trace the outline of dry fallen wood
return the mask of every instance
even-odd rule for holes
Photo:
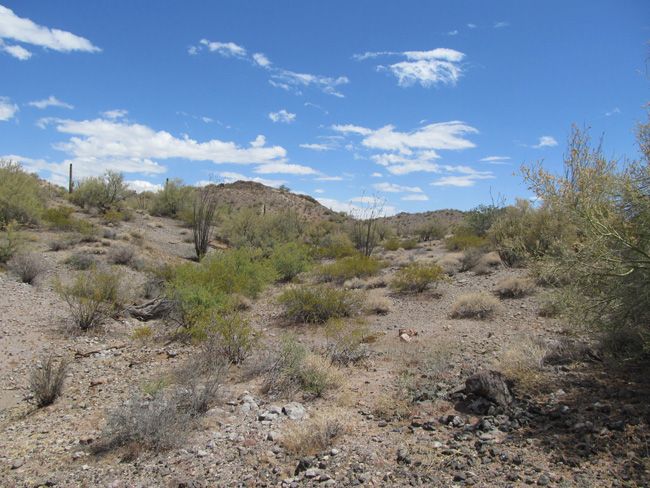
[[[158,297],[144,303],[128,308],[127,311],[132,317],[142,321],[147,321],[162,317],[169,313],[172,307],[172,302],[166,298]]]
[[[97,354],[106,351],[120,349],[127,347],[127,344],[120,344],[122,345],[113,346],[89,351],[85,352],[79,351],[75,351],[75,358],[89,357],[90,356],[94,354]]]

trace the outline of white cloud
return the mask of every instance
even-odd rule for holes
[[[274,180],[257,177],[249,177],[239,173],[233,172],[220,172],[216,174],[223,179],[224,183],[232,183],[236,181],[251,181],[263,184],[264,185],[272,187],[278,187],[286,183],[286,180]],[[204,182],[206,184],[213,183],[215,182],[210,181]]]
[[[0,121],[7,121],[13,118],[14,116],[19,110],[18,106],[12,102],[8,97],[0,97]]]
[[[468,134],[478,133],[478,130],[459,121],[446,122],[430,124],[410,132],[402,132],[396,131],[394,125],[388,125],[376,130],[350,125],[335,125],[331,127],[336,131],[344,133],[353,133],[365,136],[361,143],[368,148],[395,151],[405,154],[411,154],[413,149],[426,150],[457,150],[476,147],[473,143],[464,137]]]
[[[339,86],[349,83],[349,79],[345,76],[331,77],[297,72],[274,66],[268,57],[260,52],[249,55],[245,48],[232,42],[216,42],[202,39],[197,46],[191,46],[188,50],[189,55],[195,55],[205,48],[226,57],[236,57],[247,61],[253,65],[268,71],[270,77],[269,82],[272,86],[299,94],[302,87],[314,87],[319,89],[323,92],[338,97],[345,97],[338,90]]]
[[[457,30],[454,30],[447,32],[447,35],[451,36],[455,36],[458,35],[459,31]]]
[[[304,144],[300,144],[299,147],[316,151],[328,151],[333,149],[333,147],[327,144],[311,143],[306,143]]]
[[[129,188],[137,193],[141,193],[146,191],[149,192],[156,192],[161,191],[163,187],[159,184],[155,184],[148,181],[142,180],[129,180],[125,182]]]
[[[291,113],[284,109],[282,109],[276,112],[272,112],[268,114],[269,119],[276,123],[284,123],[289,124],[294,121],[296,117],[296,113]]]
[[[30,19],[17,16],[11,9],[0,5],[0,40],[2,40],[2,50],[22,61],[31,58],[31,53],[22,46],[5,44],[4,40],[8,40],[38,46],[60,52],[80,51],[85,52],[97,52],[101,50],[92,44],[88,39],[78,36],[70,32],[57,29],[53,29],[36,24]]]
[[[392,183],[386,182],[373,184],[373,188],[379,191],[393,193],[423,193],[422,189],[418,187],[414,187],[404,186]]]
[[[293,164],[281,162],[274,163],[269,163],[258,166],[255,170],[255,173],[262,174],[283,174],[306,175],[320,174],[318,171],[310,167],[297,164]]]
[[[468,23],[467,26],[469,29],[475,29],[477,27],[476,24],[470,23]]]
[[[318,188],[320,189],[316,189],[315,188],[314,193],[320,194],[324,194],[326,190]]]
[[[608,117],[609,117],[616,114],[620,114],[621,112],[620,108],[616,107],[611,110],[606,112],[605,111],[605,116]]]
[[[303,106],[310,107],[317,109],[321,111],[325,114],[329,114],[329,112],[321,106],[317,104],[310,102],[305,102]]]
[[[401,196],[401,200],[406,201],[428,201],[429,199],[426,195],[422,194],[409,194],[402,197]]]
[[[507,27],[510,25],[509,22],[503,21],[499,21],[501,22],[496,22],[493,27],[496,29]]]
[[[490,172],[476,171],[470,168],[459,166],[458,168],[463,174],[459,175],[445,176],[433,181],[430,185],[437,186],[470,187],[474,186],[478,180],[495,179],[494,175]]]
[[[102,115],[107,118],[113,120],[122,118],[128,115],[128,111],[123,109],[112,109],[114,110],[110,110],[102,112]]]
[[[480,159],[481,162],[491,162],[502,161],[506,161],[512,159],[508,156],[490,156]]]
[[[56,107],[70,109],[75,108],[71,105],[58,99],[54,96],[49,96],[48,98],[36,101],[29,102],[28,105],[39,109],[44,109],[50,107]]]
[[[23,47],[19,45],[9,45],[5,44],[0,38],[0,49],[13,57],[22,61],[28,60],[32,57],[32,53]]]
[[[260,134],[259,136],[258,134],[254,140],[250,142],[250,146],[253,147],[262,147],[266,144],[266,140],[265,136]]]
[[[262,53],[254,53],[252,56],[254,61],[259,65],[262,67],[269,67],[271,64],[270,60]]]
[[[378,172],[373,172],[371,175],[371,177],[376,178],[382,178],[383,176],[383,174]]]
[[[229,57],[233,56],[242,57],[246,56],[247,52],[246,49],[232,42],[213,42],[206,39],[200,40],[200,44],[206,47],[209,51],[218,53],[223,56]]]
[[[345,179],[341,176],[321,176],[316,178],[314,178],[318,181],[332,181],[330,182],[338,181],[342,181]]]
[[[461,63],[465,56],[462,52],[446,48],[438,48],[428,51],[407,51],[399,53],[390,51],[382,52],[367,52],[353,57],[358,60],[397,55],[402,56],[405,60],[386,66],[380,64],[376,69],[389,71],[397,78],[399,86],[408,87],[417,83],[426,88],[442,84],[455,85],[462,75],[463,71]]]
[[[538,148],[536,149],[547,147],[554,147],[558,145],[558,143],[553,136],[540,136],[538,144],[531,146],[534,148]]]

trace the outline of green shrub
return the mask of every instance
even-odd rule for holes
[[[117,224],[123,221],[128,219],[127,215],[122,211],[115,209],[111,208],[104,212],[102,217],[104,222],[110,224]]]
[[[0,234],[0,264],[4,264],[8,262],[18,250],[20,243],[20,236],[16,230],[17,224],[13,221],[6,225],[4,229]]]
[[[397,271],[390,285],[392,289],[402,293],[409,292],[420,293],[424,291],[430,286],[435,284],[444,279],[445,274],[442,268],[436,264],[424,264],[412,263],[407,266]]]
[[[316,251],[316,256],[324,258],[341,258],[355,255],[358,253],[349,237],[345,234],[341,233],[333,233],[323,238],[319,246]]]
[[[68,257],[64,262],[68,265],[73,269],[78,270],[87,270],[93,267],[97,264],[96,258],[92,255],[86,252],[76,252]]]
[[[400,240],[396,237],[391,237],[391,238],[385,241],[384,240],[383,246],[386,251],[397,251],[400,247]]]
[[[96,233],[96,228],[92,223],[84,220],[78,219],[73,216],[74,208],[70,207],[54,207],[46,209],[43,213],[42,217],[51,229],[69,232],[77,232],[83,235],[92,235]]]
[[[400,247],[405,250],[410,250],[414,249],[418,247],[418,243],[417,240],[413,239],[402,239],[400,243]]]
[[[193,188],[184,185],[181,179],[167,180],[162,190],[152,195],[150,206],[150,213],[153,215],[169,217],[178,218],[183,210],[187,210],[192,199]]]
[[[101,211],[106,211],[121,202],[128,196],[130,192],[121,173],[112,171],[107,171],[102,177],[91,177],[84,179],[77,183],[72,194],[69,195],[70,201],[76,205],[83,208],[95,208]]]
[[[442,239],[445,234],[445,227],[441,224],[435,221],[432,221],[427,223],[416,229],[416,233],[421,241],[427,242],[428,241]]]
[[[465,215],[464,224],[470,233],[481,237],[485,236],[496,220],[504,213],[504,207],[494,204],[489,205],[480,205],[470,211]]]
[[[293,242],[284,244],[276,245],[270,257],[270,261],[277,274],[279,280],[284,282],[292,280],[298,274],[307,270],[311,262],[309,250],[307,246]]]
[[[342,283],[349,279],[356,278],[363,278],[375,275],[384,265],[381,261],[359,254],[342,258],[332,263],[320,266],[314,273],[320,281]]]
[[[309,287],[305,286],[300,286],[289,288],[280,295],[279,302],[284,306],[284,316],[292,322],[322,324],[333,318],[350,317],[360,309],[360,301],[357,295],[348,290],[331,288],[323,285]]]
[[[12,221],[22,224],[37,224],[44,207],[44,196],[38,177],[23,170],[21,165],[15,162],[0,160],[0,224],[6,224]]]
[[[178,266],[173,271],[166,286],[166,294],[176,303],[177,319],[183,327],[191,327],[199,323],[206,323],[211,317],[233,309],[233,295],[237,293],[254,299],[276,276],[268,261],[261,256],[259,252],[247,249],[238,249],[227,252],[219,252],[208,256],[199,264],[189,263]]]
[[[488,244],[486,239],[473,234],[470,234],[463,230],[444,240],[445,242],[445,246],[450,251],[463,251],[472,248],[479,248],[484,247]]]
[[[66,284],[59,282],[55,282],[55,288],[67,303],[74,323],[83,330],[91,328],[98,325],[121,308],[123,299],[121,295],[120,284],[120,276],[117,272],[94,269],[87,271],[80,272],[72,282]]]
[[[303,219],[294,210],[287,210],[277,213],[261,213],[258,209],[246,208],[231,215],[223,225],[223,230],[230,244],[238,248],[242,247],[257,248],[270,251],[275,245],[302,240],[306,229],[306,225]]]

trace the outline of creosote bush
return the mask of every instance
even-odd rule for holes
[[[444,278],[444,272],[441,267],[436,264],[426,264],[412,263],[398,270],[395,274],[390,286],[393,290],[403,293],[422,293],[429,287],[436,284]]]
[[[275,246],[270,256],[270,262],[277,274],[278,280],[282,282],[286,282],[291,280],[299,274],[307,270],[311,263],[311,259],[308,247],[304,245],[294,242],[280,244]]]
[[[127,197],[130,192],[121,173],[113,171],[107,171],[103,176],[97,177],[90,177],[82,180],[77,183],[72,194],[68,197],[71,202],[80,207],[88,209],[94,208],[104,212],[123,201]]]
[[[63,359],[56,361],[53,356],[48,356],[40,361],[40,366],[35,367],[31,372],[29,386],[31,392],[38,407],[42,407],[50,405],[59,397],[62,392],[65,378],[68,368],[67,362]]]
[[[480,292],[461,295],[452,306],[451,318],[465,318],[488,319],[494,315],[499,305],[498,299],[486,293]]]
[[[8,268],[18,276],[22,283],[33,284],[37,277],[46,271],[47,268],[45,262],[39,254],[34,252],[20,252],[15,254],[8,263]]]
[[[10,161],[0,160],[0,223],[8,223],[14,221],[21,224],[35,224],[39,222],[44,206],[44,194],[37,176],[26,172],[20,164]]]
[[[107,318],[118,311],[122,304],[120,285],[120,274],[114,271],[95,269],[79,272],[71,283],[56,282],[55,288],[67,303],[73,321],[80,329],[85,330],[99,325]]]
[[[0,264],[4,264],[8,262],[18,250],[21,240],[20,234],[17,231],[17,225],[15,221],[10,222],[3,226],[0,220]]]
[[[284,316],[289,320],[296,323],[322,324],[333,318],[349,317],[357,313],[361,305],[360,297],[353,291],[342,289],[337,289],[322,285],[316,286],[306,286],[302,285],[287,289],[279,297],[279,302],[284,308]]]
[[[450,251],[463,251],[472,248],[481,248],[487,245],[487,241],[485,238],[469,233],[464,230],[458,230],[454,235],[445,239],[445,246]]]
[[[355,255],[358,253],[348,235],[343,233],[337,233],[333,232],[323,237],[324,238],[319,242],[315,253],[318,257],[325,258],[330,258],[337,259]]]
[[[529,279],[517,277],[509,277],[501,280],[496,284],[495,293],[502,298],[520,298],[532,293],[534,289],[534,284]]]
[[[324,282],[334,282],[342,284],[347,280],[354,278],[363,278],[372,276],[376,274],[383,268],[384,264],[379,260],[359,254],[354,255],[339,259],[332,263],[322,265],[313,272],[318,280]]]
[[[52,207],[47,209],[43,212],[42,219],[51,229],[69,232],[77,232],[84,235],[94,234],[96,230],[94,225],[89,222],[75,218],[72,214],[74,213],[74,207],[62,206],[60,207]]]

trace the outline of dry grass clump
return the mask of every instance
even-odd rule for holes
[[[406,399],[409,403],[421,401],[432,400],[438,398],[439,385],[447,379],[453,367],[453,358],[454,344],[444,341],[433,344],[400,344],[394,353],[396,363],[403,365],[397,380],[398,398]]]
[[[495,297],[483,292],[461,295],[452,306],[451,318],[465,318],[488,319],[494,316],[498,308],[499,302]]]
[[[316,455],[332,447],[337,438],[346,432],[347,427],[341,419],[344,415],[337,415],[337,412],[330,412],[299,423],[293,423],[282,438],[282,445],[289,452],[297,456]]]
[[[526,391],[530,391],[539,388],[543,382],[543,370],[544,360],[549,349],[541,341],[522,337],[503,351],[496,361],[495,368],[502,373],[508,378],[514,381],[516,385]]]
[[[112,248],[108,254],[107,259],[109,263],[119,265],[130,265],[133,261],[135,257],[135,251],[132,247],[128,246],[117,246]]]
[[[501,280],[496,284],[495,293],[502,298],[521,298],[532,293],[535,287],[533,282],[527,279],[518,277],[509,277]]]
[[[391,288],[396,291],[402,293],[422,293],[429,287],[436,284],[443,279],[444,273],[441,267],[435,264],[426,264],[412,263],[396,272],[391,284]]]
[[[343,289],[337,289],[322,285],[316,286],[303,286],[291,287],[281,294],[278,300],[284,306],[284,316],[289,320],[296,323],[303,323],[322,324],[333,318],[349,317],[355,314],[361,306],[361,301],[359,295],[351,291]]]
[[[42,258],[39,254],[31,252],[19,252],[10,259],[8,263],[8,268],[18,276],[22,283],[33,284],[37,277],[46,271],[46,265]]]
[[[449,253],[444,256],[436,261],[436,264],[441,267],[446,274],[451,276],[459,272],[462,266],[461,261],[464,253]]]
[[[496,268],[502,265],[502,261],[497,252],[490,252],[481,256],[477,263],[474,267],[474,272],[478,275],[485,275],[490,273]]]
[[[36,367],[32,372],[30,376],[29,387],[38,407],[43,407],[52,404],[60,395],[63,389],[65,377],[68,369],[68,364],[63,358],[57,363],[53,356],[50,356],[41,361],[40,367]]]
[[[328,324],[326,332],[327,341],[326,352],[327,356],[333,364],[346,366],[364,361],[370,356],[370,352],[364,341],[369,334],[368,329],[362,325],[356,324],[348,324],[341,320],[334,320]]]
[[[331,390],[337,389],[343,384],[343,377],[338,369],[328,361],[310,351],[293,337],[285,337],[277,351],[273,351],[262,363],[258,368],[264,376],[264,381],[262,387],[263,392],[278,396],[289,396],[297,391],[301,391],[308,396],[319,397]]]
[[[68,265],[73,269],[78,270],[87,270],[93,267],[97,264],[96,258],[92,255],[86,252],[76,252],[67,258],[64,263]]]
[[[391,300],[387,297],[370,292],[368,296],[365,301],[364,308],[365,313],[369,314],[380,315],[386,315],[390,313],[392,304]]]
[[[380,419],[388,421],[399,420],[408,418],[412,415],[413,406],[407,397],[400,392],[394,392],[390,393],[386,392],[379,395],[373,402],[371,411],[374,416]]]

